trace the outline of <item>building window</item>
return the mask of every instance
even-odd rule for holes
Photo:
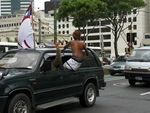
[[[69,34],[69,31],[66,31],[67,34]]]
[[[134,43],[134,45],[137,45],[137,40],[135,40]]]
[[[99,33],[99,28],[95,28],[97,29],[88,29],[88,33]]]
[[[95,36],[88,36],[88,40],[99,40],[99,38],[100,40],[99,35]]]
[[[128,22],[131,22],[131,18],[128,18]]]
[[[101,28],[101,32],[110,32],[110,29],[108,28]]]
[[[96,22],[88,22],[88,26],[98,26],[99,25],[99,21],[94,21]]]
[[[65,27],[64,23],[62,27],[65,28]]]
[[[145,35],[145,39],[150,39],[150,35]]]
[[[88,46],[100,47],[100,43],[88,43]]]
[[[133,25],[133,29],[136,30],[137,29],[137,25]]]
[[[133,17],[133,22],[136,22],[137,20],[137,18],[135,17]]]
[[[58,27],[60,30],[61,26],[61,25],[59,25]]]
[[[137,10],[135,8],[133,11],[133,14],[136,14]]]
[[[101,26],[111,25],[110,24],[110,22],[108,21],[101,21]]]
[[[104,35],[102,36],[104,40],[111,39],[111,35]]]
[[[111,42],[104,42],[104,47],[110,47],[111,46]]]
[[[61,32],[64,34],[65,34],[65,31]]]
[[[82,34],[85,34],[86,32],[85,28],[84,30],[80,30]]]
[[[58,31],[58,34],[61,34],[61,31]]]
[[[69,24],[65,25],[68,27],[66,28],[69,28]]]

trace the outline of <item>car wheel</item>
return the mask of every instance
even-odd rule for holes
[[[135,86],[136,81],[135,80],[131,80],[129,79],[128,81],[131,86]]]
[[[20,93],[21,94],[18,94],[14,96],[9,100],[8,105],[8,109],[7,113],[31,113],[32,109],[31,111],[31,102],[28,96],[24,94]]]
[[[83,92],[84,93],[80,96],[79,101],[80,99],[80,104],[84,107],[90,107],[94,105],[96,100],[96,89],[94,84],[92,83],[90,83],[86,85]]]
[[[112,72],[112,73],[109,74],[113,76],[114,74],[116,74]]]

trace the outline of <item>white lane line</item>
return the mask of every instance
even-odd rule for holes
[[[146,95],[150,94],[150,92],[146,92],[144,93],[139,94],[141,95]]]
[[[125,86],[129,85],[128,82],[121,82],[119,83],[115,83],[112,85],[117,86]]]

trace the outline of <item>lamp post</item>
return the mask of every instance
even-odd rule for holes
[[[38,7],[38,21],[39,33],[39,45],[41,42],[41,20],[40,11]]]
[[[56,0],[54,2],[54,43],[58,42],[57,41],[57,26],[56,13],[56,6],[57,8],[56,4],[57,6],[56,2],[57,4]]]
[[[38,18],[39,24],[39,45],[41,42],[41,20],[42,19]]]

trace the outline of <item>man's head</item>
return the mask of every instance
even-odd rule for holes
[[[79,30],[75,30],[72,35],[75,40],[80,40],[81,36],[81,32]]]

